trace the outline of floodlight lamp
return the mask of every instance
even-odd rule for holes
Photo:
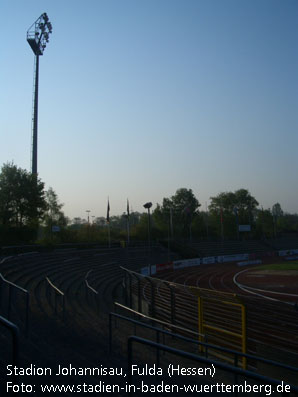
[[[152,203],[150,202],[146,203],[143,205],[144,208],[149,209],[152,207]]]
[[[46,13],[43,13],[32,25],[27,32],[27,40],[33,51],[35,55],[43,55],[43,51],[47,42],[49,42],[49,34],[52,33],[52,25],[49,21],[49,19]]]

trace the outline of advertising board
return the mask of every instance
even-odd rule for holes
[[[251,230],[251,226],[249,225],[239,225],[239,232],[250,232]]]
[[[189,267],[196,266],[200,265],[201,261],[200,258],[192,258],[194,259],[190,259],[175,261],[173,262],[173,266],[174,270]]]
[[[163,272],[161,271],[173,270],[173,262],[169,262],[167,263],[157,264],[156,267],[156,273]]]
[[[206,257],[202,258],[202,263],[205,264],[212,264],[216,263],[216,257],[212,256],[214,257]]]
[[[144,275],[149,275],[149,268],[147,265],[146,267],[142,267],[141,270],[141,274]]]
[[[217,258],[217,262],[221,263],[228,262],[239,261],[244,260],[248,260],[249,258],[249,254],[232,254],[234,255],[230,255],[218,256]]]
[[[262,260],[258,259],[256,260],[252,260],[237,262],[238,267],[239,266],[252,265],[258,264],[262,264]]]
[[[279,252],[279,256],[285,256],[289,255],[298,254],[298,249],[291,249],[287,250],[280,250]]]

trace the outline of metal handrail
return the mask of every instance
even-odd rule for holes
[[[90,291],[94,294],[96,294],[92,296],[94,296],[96,300],[95,301],[96,306],[97,314],[99,314],[99,304],[98,299],[97,299],[99,295],[98,291],[97,291],[92,287],[90,285],[88,281],[88,277],[90,273],[93,269],[91,269],[86,273],[85,277],[86,295],[87,302],[89,305],[89,296],[88,291]]]
[[[136,325],[142,326],[144,328],[150,329],[156,332],[156,340],[158,344],[159,342],[159,334],[161,333],[164,335],[168,335],[175,338],[196,343],[198,341],[183,336],[179,334],[176,334],[166,330],[147,324],[141,322],[121,315],[116,313],[110,312],[109,315],[109,351],[112,352],[112,317],[127,321],[135,325],[135,335],[136,333]],[[157,350],[157,365],[159,365],[159,353]]]
[[[52,283],[48,277],[46,277],[46,279],[52,288],[61,295],[64,296],[64,293]]]
[[[97,291],[89,285],[88,281],[89,280],[85,279],[85,283],[87,288],[97,295],[98,295],[98,291]]]
[[[264,382],[271,384],[276,386],[285,384],[284,382],[255,373],[251,371],[245,370],[226,364],[216,361],[211,360],[200,356],[177,349],[158,343],[142,338],[135,336],[129,336],[127,344],[128,356],[127,360],[128,370],[128,383],[132,384],[132,351],[133,343],[139,343],[145,345],[188,359],[206,364],[210,366],[213,366],[225,371],[234,373],[237,382],[237,376],[241,376]],[[292,392],[298,393],[298,387],[289,384]]]
[[[29,330],[29,302],[30,296],[28,290],[27,290],[8,280],[4,278],[2,274],[0,272],[0,277],[3,282],[7,284],[9,288],[8,291],[8,310],[7,317],[8,315],[8,320],[10,320],[11,306],[11,288],[14,288],[24,293],[25,293],[26,299],[26,305],[25,324],[25,333],[28,338]]]
[[[136,271],[131,270],[126,268],[120,265],[120,269],[124,270],[124,271],[135,275],[140,277],[144,279],[145,278],[154,280],[156,282],[160,282],[165,284],[169,284],[169,286],[174,287],[185,289],[185,285],[171,281],[167,280],[159,279],[156,277],[154,277],[147,275],[142,274]],[[211,292],[214,294],[218,294],[222,296],[230,297],[235,299],[239,299],[239,295],[238,294],[229,292],[212,290],[204,288],[194,286],[190,286],[192,290],[196,290],[208,293]],[[211,300],[213,298],[207,297]]]
[[[29,292],[25,289],[17,285],[10,281],[5,279],[1,273],[0,272],[0,277],[2,280],[3,281],[20,290],[25,293],[27,293]]]
[[[18,368],[19,354],[19,328],[13,323],[1,316],[0,317],[0,325],[1,325],[9,330],[12,336],[12,362],[13,366],[17,366]],[[15,380],[16,378],[14,374],[14,376]]]
[[[93,287],[92,288],[88,282],[88,277],[89,273],[93,270],[91,268],[86,274],[85,279],[85,283],[87,288],[91,290],[91,291],[97,295],[98,295],[98,291],[96,291]]]
[[[202,336],[204,337],[205,335],[189,329],[167,322],[148,316],[135,310],[128,307],[117,302],[114,302],[114,306],[116,306],[124,309],[134,314],[144,318],[146,319],[170,328],[174,328],[180,331],[195,335],[196,336]]]
[[[208,343],[193,339],[161,329],[141,322],[121,315],[117,313],[109,312],[110,320],[110,328],[112,324],[111,317],[116,317],[123,320],[139,325],[145,328],[151,329],[153,330],[187,342],[193,343],[206,348],[205,358],[208,358],[208,349],[217,350],[221,352],[227,353],[235,356],[235,365],[237,368],[237,362],[236,357],[243,357],[266,364],[269,364],[273,366],[289,370],[294,372],[298,372],[298,368],[279,362],[271,360],[261,357],[245,353],[231,349]],[[111,343],[111,332],[109,332],[109,339]],[[111,348],[112,343],[109,347]]]
[[[190,287],[189,289],[193,296],[194,297],[198,296],[198,311],[201,313],[198,316],[198,330],[201,335],[205,333],[204,327],[208,328],[204,322],[203,324],[203,313],[201,310],[202,306],[200,303],[201,299],[218,301],[219,296],[222,300],[222,304],[236,304],[241,306],[241,312],[239,321],[241,321],[241,333],[237,334],[231,332],[232,330],[216,327],[216,331],[222,333],[237,336],[237,344],[240,344],[243,353],[246,353],[247,347],[246,324],[246,316],[245,307],[238,295],[234,293],[211,290],[197,287]],[[175,322],[175,298],[176,290],[186,289],[185,285],[166,280],[161,280],[157,278],[148,276],[121,266],[120,268],[129,276],[133,276],[139,280],[152,280],[168,287],[170,291],[170,300],[167,302],[169,306],[172,322]],[[138,284],[138,308],[141,312],[141,306],[140,287]],[[130,294],[132,294],[132,287],[130,283]],[[151,299],[151,301],[151,307],[153,304]],[[209,329],[212,325],[208,325]],[[132,302],[132,297],[129,301]],[[245,357],[244,359],[244,366],[245,364]]]
[[[48,283],[53,289],[55,293],[55,305],[54,303],[55,311],[55,316],[57,313],[57,298],[56,300],[57,295],[60,295],[62,299],[62,319],[64,322],[65,316],[65,294],[58,288],[52,283],[48,277],[44,278],[46,279]]]

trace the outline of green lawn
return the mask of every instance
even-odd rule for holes
[[[298,270],[298,261],[290,261],[292,262],[288,262],[277,264],[270,264],[266,265],[258,266],[258,270]]]

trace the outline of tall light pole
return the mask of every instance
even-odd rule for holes
[[[151,227],[150,210],[151,206],[152,208],[152,204],[153,203],[149,202],[143,205],[144,208],[148,209],[148,254],[149,272],[150,276],[151,274],[151,238],[150,233],[151,235]]]
[[[148,245],[150,249],[151,243],[151,235],[150,237],[151,231],[151,227],[150,210],[151,206],[152,208],[152,203],[150,202],[147,203],[142,206],[147,209],[148,209]]]
[[[52,32],[52,26],[46,13],[43,13],[30,27],[27,32],[27,40],[35,56],[34,86],[33,103],[32,130],[32,174],[37,175],[37,159],[38,117],[38,103],[39,61],[39,56],[43,55],[46,45],[49,41],[49,36]]]
[[[86,227],[88,227],[87,231],[88,230],[87,232],[88,236],[87,234],[88,240],[89,243],[90,241],[90,224],[89,215],[91,211],[90,210],[86,210],[86,211],[88,215],[88,226]]]
[[[90,210],[86,210],[86,211],[88,215],[88,226],[90,224],[89,217],[89,215],[91,211]]]

